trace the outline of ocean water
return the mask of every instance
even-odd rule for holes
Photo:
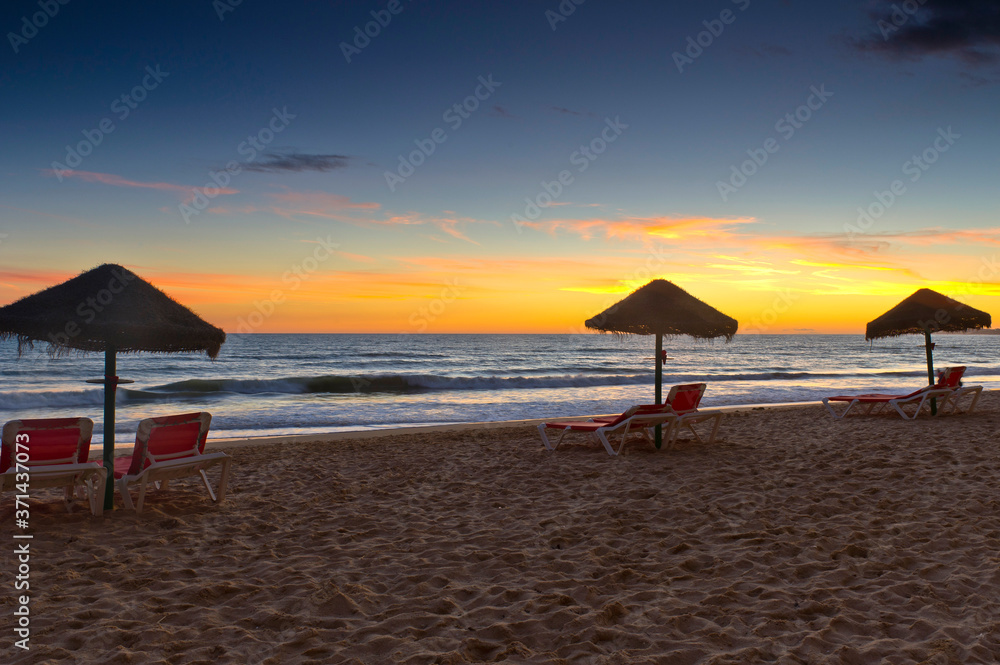
[[[119,388],[115,434],[117,445],[129,445],[141,418],[205,409],[213,414],[213,437],[269,436],[423,425],[617,413],[632,404],[653,402],[653,337],[602,335],[471,335],[231,334],[214,362],[202,354],[142,354],[118,356],[118,375],[136,382]],[[704,406],[816,401],[829,395],[859,392],[908,392],[927,382],[923,337],[907,336],[867,344],[861,335],[739,335],[730,343],[670,337],[663,342],[669,356],[664,369],[663,384],[708,382]],[[96,421],[95,442],[102,436],[103,388],[84,381],[103,376],[103,354],[50,357],[41,345],[18,358],[15,342],[0,342],[0,421],[33,417],[86,416]],[[1000,389],[1000,335],[937,335],[934,366],[967,365],[966,383]]]

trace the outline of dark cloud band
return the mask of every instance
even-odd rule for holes
[[[266,154],[259,160],[243,165],[244,170],[249,171],[268,173],[315,171],[324,172],[347,167],[350,157],[343,155],[289,153],[285,154]]]
[[[971,63],[980,64],[997,61],[1000,57],[1000,4],[993,0],[907,0],[903,2],[883,0],[872,16],[876,23],[876,32],[855,43],[862,50],[904,57],[918,57],[934,54],[954,54]]]

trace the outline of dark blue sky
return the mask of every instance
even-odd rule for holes
[[[5,38],[0,77],[2,96],[3,259],[8,299],[33,286],[31,271],[81,270],[111,259],[172,275],[210,271],[217,280],[251,274],[265,286],[317,233],[334,233],[344,249],[337,273],[358,280],[436,284],[444,272],[466,274],[486,292],[502,291],[503,261],[537,259],[537,280],[553,292],[604,293],[628,287],[636,248],[669,241],[671,253],[658,274],[702,282],[711,293],[748,290],[756,312],[790,283],[812,296],[873,294],[869,271],[896,272],[877,288],[908,293],[916,283],[969,284],[962,267],[996,236],[1000,152],[997,48],[1000,32],[996,3],[913,1],[914,14],[893,13],[893,3],[726,0],[715,2],[331,2],[185,2],[100,3],[15,0],[0,11]],[[596,274],[563,283],[543,269],[544,262],[593,255]],[[905,190],[857,234],[849,229],[897,179]],[[951,241],[932,271],[922,269],[943,228],[966,243]],[[225,296],[220,292],[205,299],[227,326]],[[483,273],[448,262],[478,256]],[[909,162],[928,151],[935,163],[915,167]],[[842,272],[801,267],[828,262]]]

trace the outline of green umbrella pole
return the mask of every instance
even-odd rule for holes
[[[925,328],[924,333],[929,385],[935,385],[935,379],[933,365],[933,344],[931,340],[931,333],[929,328]],[[936,398],[932,398],[931,403],[931,414],[936,416]]]
[[[655,404],[661,404],[662,390],[662,335],[658,333],[656,337],[655,364]],[[655,428],[655,445],[656,449],[660,449],[662,444],[662,436],[661,425],[657,424]]]
[[[105,359],[104,402],[104,421],[103,462],[107,472],[107,481],[105,490],[104,509],[109,510],[113,508],[114,476],[114,444],[115,416],[115,400],[117,384],[116,367],[116,347],[109,343],[106,348]]]

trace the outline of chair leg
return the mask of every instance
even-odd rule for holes
[[[714,444],[716,439],[723,415],[723,413],[719,412],[710,415],[706,420],[710,419],[714,421],[708,442],[708,446]]]
[[[914,420],[919,413],[923,405],[924,401],[922,398],[918,404],[912,416],[908,415],[901,404],[898,403],[894,400],[890,402],[892,406],[903,419],[908,420]]]
[[[970,414],[972,413],[976,406],[983,390],[982,386],[976,386],[975,388],[971,389],[973,393],[973,398],[969,406],[965,411],[965,413]]]
[[[136,506],[136,513],[141,514],[143,508],[144,500],[147,488],[147,476],[143,473],[140,483],[139,492],[137,501]]]
[[[847,416],[858,403],[858,400],[853,400],[849,402],[846,408],[842,413],[838,414],[830,404],[828,398],[823,398],[822,402],[830,414],[836,419],[841,419]],[[869,413],[874,405],[870,405],[868,409],[865,413]]]
[[[544,445],[547,450],[551,452],[557,449],[566,433],[570,431],[569,427],[561,430],[558,438],[554,444],[549,441],[544,424],[539,424],[538,429]]]
[[[225,458],[222,463],[222,470],[219,483],[218,492],[218,502],[222,502],[224,500],[227,490],[231,462],[231,458]]]
[[[199,474],[213,502],[217,502],[216,496],[210,485],[209,480],[206,473],[204,469],[200,469]]]
[[[538,430],[543,443],[543,445],[546,450],[551,452],[553,449],[550,444],[546,433],[546,429],[544,424],[538,425]]]
[[[952,412],[956,414],[961,413],[969,414],[975,409],[983,389],[981,385],[967,388],[959,388],[952,394],[950,402],[952,406]],[[959,409],[959,402],[966,394],[972,394],[972,398],[967,409],[963,410]]]
[[[605,433],[599,430],[594,432],[610,456],[616,456],[617,454],[614,450],[611,444],[607,438]],[[624,443],[624,438],[622,443]]]
[[[119,492],[121,495],[126,508],[130,510],[135,510],[135,505],[134,505],[129,491],[128,482],[125,476],[117,481]]]
[[[691,432],[695,440],[700,444],[710,445],[714,443],[716,438],[723,414],[722,412],[717,412],[713,413],[703,413],[695,414],[688,418],[682,417],[678,419],[678,431],[681,424]],[[696,430],[694,426],[709,420],[714,421],[707,443],[703,440]]]

